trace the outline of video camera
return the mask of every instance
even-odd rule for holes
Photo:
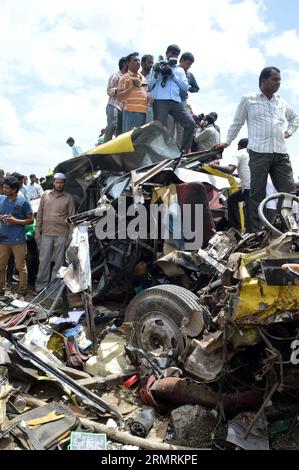
[[[214,123],[214,119],[212,115],[210,114],[206,115],[203,113],[202,113],[197,116],[198,115],[193,115],[193,118],[197,125],[198,127],[202,122],[204,123],[203,125],[205,126],[209,124],[213,124]]]
[[[160,74],[161,72],[162,77],[161,86],[165,88],[166,82],[168,77],[172,75],[172,72],[171,67],[178,64],[176,63],[178,62],[177,58],[171,57],[164,59],[163,56],[159,56],[158,61],[155,65],[155,71],[159,71]]]
[[[204,113],[202,113],[198,115],[193,115],[193,118],[197,125],[199,125],[203,120],[204,122],[206,117]]]

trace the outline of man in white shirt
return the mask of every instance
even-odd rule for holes
[[[248,139],[244,138],[238,142],[238,150],[230,159],[230,163],[228,166],[210,165],[214,168],[228,174],[233,174],[236,170],[240,180],[240,190],[230,195],[227,200],[228,208],[228,218],[229,226],[241,231],[241,224],[239,206],[239,202],[245,202],[245,208],[244,212],[246,231],[248,231],[247,205],[250,191],[250,180],[249,157],[248,150],[247,152]]]
[[[228,132],[226,142],[217,146],[218,149],[228,147],[236,137],[246,121],[248,128],[248,138],[249,164],[251,175],[251,187],[249,205],[249,223],[251,232],[257,232],[261,230],[261,222],[258,216],[258,207],[260,203],[266,196],[266,187],[268,174],[270,174],[273,182],[279,192],[293,192],[295,187],[292,169],[285,143],[285,139],[290,138],[299,126],[299,117],[287,103],[275,94],[280,87],[281,79],[280,71],[275,67],[268,67],[262,70],[259,80],[260,91],[243,97],[237,109],[233,123]],[[286,120],[289,123],[286,131],[282,128]]]
[[[27,189],[27,196],[30,201],[38,199],[40,199],[43,193],[43,189],[42,188],[37,182],[37,178],[35,174],[31,174],[30,177],[30,183]]]
[[[207,151],[212,149],[215,145],[220,143],[220,134],[214,125],[214,117],[211,115],[207,115],[204,119],[199,125],[195,132],[193,139],[197,143],[198,147],[198,151]]]

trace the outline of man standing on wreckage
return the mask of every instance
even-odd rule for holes
[[[289,139],[299,126],[299,117],[287,103],[276,94],[280,87],[281,81],[280,69],[273,67],[268,67],[262,70],[259,79],[259,91],[243,96],[235,114],[234,121],[228,131],[226,142],[215,146],[214,149],[223,149],[228,147],[236,137],[246,121],[248,128],[248,138],[249,164],[251,176],[251,189],[248,203],[249,223],[250,232],[257,232],[261,230],[261,222],[258,215],[258,207],[260,203],[266,196],[266,186],[269,173],[274,185],[278,192],[292,193],[295,189],[292,167],[284,139]],[[286,120],[289,123],[286,131],[282,128]]]

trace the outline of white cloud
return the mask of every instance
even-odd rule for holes
[[[265,44],[267,55],[270,57],[275,57],[282,56],[290,60],[299,63],[299,57],[298,53],[299,47],[299,35],[296,30],[292,29],[292,30],[285,31],[281,34],[274,37],[269,41]]]
[[[16,111],[9,100],[3,97],[0,97],[0,147],[12,146],[16,146],[21,144],[23,135],[17,115]]]

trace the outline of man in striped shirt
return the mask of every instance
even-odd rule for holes
[[[109,97],[108,103],[106,109],[107,120],[107,124],[104,136],[103,143],[110,141],[114,135],[116,136],[122,133],[122,121],[123,101],[118,100],[117,96],[118,86],[119,81],[123,74],[127,72],[127,61],[126,57],[122,57],[119,61],[119,71],[113,74],[109,77],[107,89],[107,93]]]
[[[123,132],[127,132],[131,130],[135,127],[140,127],[146,123],[146,119],[148,96],[148,88],[146,79],[142,74],[138,72],[140,68],[140,60],[138,52],[135,52],[127,56],[128,68],[128,72],[123,75],[119,80],[117,96],[119,100],[123,100],[124,104],[123,119]]]
[[[299,127],[299,117],[285,101],[275,94],[280,87],[281,81],[280,71],[275,67],[268,67],[262,70],[259,80],[259,91],[243,97],[237,109],[233,122],[228,131],[226,142],[215,146],[219,149],[228,147],[235,138],[246,121],[248,129],[248,138],[249,164],[251,176],[251,189],[249,203],[249,223],[251,232],[258,232],[261,228],[261,222],[258,216],[258,207],[260,203],[266,196],[266,189],[267,179],[269,173],[275,186],[279,192],[293,192],[295,187],[292,169],[285,142]],[[286,120],[288,124],[287,130],[282,129]]]

